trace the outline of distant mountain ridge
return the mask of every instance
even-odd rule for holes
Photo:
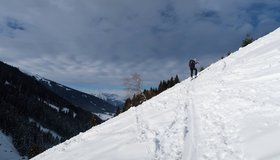
[[[85,110],[93,113],[97,115],[102,114],[113,116],[116,110],[115,106],[101,99],[90,94],[85,93],[71,88],[58,83],[36,75],[36,79],[47,88],[49,89],[61,97],[65,99],[70,102],[76,106],[80,107]]]
[[[93,95],[113,105],[114,106],[118,107],[122,107],[124,103],[124,98],[116,94],[110,93],[106,93],[102,92],[104,93],[100,92],[102,93],[93,93]]]

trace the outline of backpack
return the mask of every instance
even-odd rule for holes
[[[196,63],[192,58],[189,62],[189,67],[194,67]]]

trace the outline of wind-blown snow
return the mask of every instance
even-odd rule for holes
[[[280,160],[280,154],[280,76],[280,28],[272,33],[239,50],[228,57],[212,65],[205,70],[194,80],[187,79],[179,84],[146,102],[136,108],[132,108],[128,111],[61,144],[48,150],[32,160],[46,160],[53,159],[66,160],[70,159],[81,160],[89,160],[93,159],[104,160],[225,160]]]

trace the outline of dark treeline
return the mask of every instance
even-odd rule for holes
[[[51,147],[82,132],[87,130],[94,125],[101,123],[101,120],[90,113],[74,106],[62,98],[56,95],[42,85],[34,78],[23,73],[18,69],[1,62],[0,63],[0,129],[7,135],[11,136],[13,140],[13,144],[22,156],[27,156],[30,158]],[[46,128],[57,133],[60,137],[53,136],[50,132],[42,131],[40,127]],[[58,108],[56,109],[50,107],[50,103]]]
[[[241,47],[244,47],[253,42],[254,40],[248,33],[242,41]]]
[[[144,91],[138,94],[136,94],[131,98],[127,98],[123,107],[121,108],[123,109],[118,108],[116,112],[116,116],[117,115],[121,113],[126,111],[133,106],[137,106],[141,104],[145,101],[150,99],[155,96],[168,89],[169,88],[173,87],[174,85],[180,82],[180,81],[177,74],[175,78],[171,77],[171,79],[167,80],[160,81],[160,82],[157,88],[151,88],[148,90],[145,89]]]

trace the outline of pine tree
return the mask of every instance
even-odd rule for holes
[[[132,107],[132,101],[129,97],[128,99],[126,99],[123,109],[123,112],[126,111],[131,107]]]
[[[199,72],[203,71],[205,68],[202,66],[201,65]]]
[[[40,145],[33,143],[29,149],[28,154],[28,158],[31,158],[35,156],[44,151],[43,147],[40,146]]]
[[[178,75],[176,75],[175,80],[175,84],[180,83],[180,81],[178,77]]]
[[[174,78],[172,76],[171,78],[167,83],[167,88],[170,88],[175,85],[174,82]]]
[[[240,46],[244,47],[253,42],[253,39],[248,33],[242,42],[242,45]]]
[[[91,126],[96,126],[97,125],[97,121],[95,117],[96,116],[93,116],[91,122]]]
[[[119,106],[116,111],[114,116],[116,117],[117,116],[121,113],[121,110]]]

